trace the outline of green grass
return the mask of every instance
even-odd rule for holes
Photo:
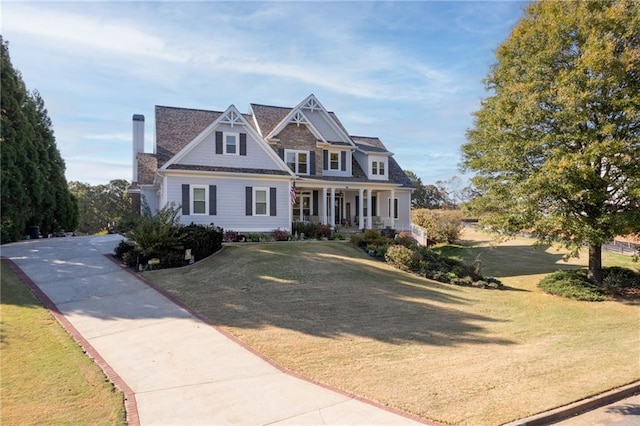
[[[637,305],[610,301],[596,303],[580,302],[548,295],[537,289],[537,281],[558,267],[562,254],[533,249],[522,241],[513,246],[455,248],[460,256],[472,259],[481,252],[485,274],[499,277],[510,289],[499,291],[440,284],[393,268],[342,242],[298,242],[228,246],[220,253],[191,268],[148,272],[144,275],[207,318],[283,366],[314,379],[419,416],[449,424],[495,425],[560,406],[640,379],[640,310]]]
[[[113,387],[96,364],[83,353],[81,349],[32,294],[10,267],[3,262],[1,278],[1,311],[2,325],[0,345],[2,372],[0,423],[8,425],[50,424],[115,425],[126,424],[122,394]]]

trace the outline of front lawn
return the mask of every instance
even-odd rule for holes
[[[344,242],[303,242],[231,245],[216,255],[187,269],[146,272],[145,276],[208,319],[283,366],[314,379],[379,402],[433,420],[451,424],[496,425],[565,404],[640,379],[640,306],[610,301],[594,303],[571,301],[541,293],[533,281],[554,270],[561,255],[517,246],[513,257],[505,257],[507,252],[490,248],[482,252],[483,274],[498,276],[509,289],[492,291],[438,283],[390,267]]]
[[[49,311],[44,308],[7,264],[3,260],[1,277],[2,327],[0,346],[2,363],[2,374],[0,424],[12,425],[45,424],[92,425],[126,425],[122,393],[114,388],[97,365],[91,360],[56,321]]]

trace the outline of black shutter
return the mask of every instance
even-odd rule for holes
[[[275,216],[277,215],[277,211],[276,206],[277,208],[276,201],[276,192],[277,188],[271,186],[270,191],[270,216]]]
[[[215,131],[215,153],[218,154],[223,154],[223,132],[219,131]]]
[[[377,216],[377,198],[378,197],[374,196],[372,198],[372,216]]]
[[[399,215],[398,208],[398,199],[396,198],[394,198],[394,219],[398,219]]]
[[[329,169],[328,160],[328,152],[327,150],[323,150],[323,170],[327,170]]]
[[[318,203],[319,197],[319,191],[315,190],[314,190],[312,194],[313,204],[313,215],[316,216],[318,215],[318,207],[319,201]]]
[[[182,215],[189,215],[190,213],[190,185],[186,184],[182,184]]]
[[[276,151],[278,151],[278,156],[284,161],[285,157],[284,159],[284,149],[282,148],[280,148]]]
[[[309,166],[310,175],[314,175],[316,174],[315,155],[315,151],[311,151],[310,154],[310,168]]]
[[[247,187],[246,188],[246,210],[245,212],[246,216],[252,216],[253,208],[253,203],[252,196],[253,188],[249,186]]]
[[[247,154],[247,137],[246,133],[240,133],[240,147],[239,154],[242,156],[246,156]]]
[[[346,171],[346,159],[347,153],[344,151],[342,151],[341,154],[341,169],[342,171]]]
[[[210,185],[209,188],[209,215],[216,215],[217,213],[217,207],[216,203],[217,199],[217,189],[216,185]]]
[[[355,197],[355,216],[358,216],[359,214],[359,197],[357,194]]]

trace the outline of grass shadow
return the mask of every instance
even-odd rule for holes
[[[216,325],[257,329],[269,326],[292,330],[311,335],[330,338],[352,335],[395,344],[413,343],[443,346],[453,346],[461,344],[512,344],[509,340],[494,337],[487,333],[483,324],[500,321],[491,317],[468,312],[461,306],[471,303],[458,288],[430,281],[392,268],[369,257],[347,244],[333,243],[288,243],[284,244],[230,247],[218,256],[186,271],[156,271],[145,275],[150,279]]]

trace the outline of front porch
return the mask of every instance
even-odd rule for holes
[[[336,229],[375,229],[394,228],[400,224],[399,219],[398,199],[393,188],[376,189],[372,188],[351,188],[347,186],[341,187],[330,187],[312,188],[300,187],[296,188],[295,200],[291,208],[291,223],[301,222],[321,224],[330,226]]]

